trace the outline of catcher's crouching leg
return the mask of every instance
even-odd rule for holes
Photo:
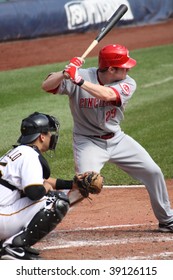
[[[42,209],[35,215],[26,228],[13,239],[12,244],[15,246],[20,247],[31,246],[33,245],[45,236],[55,228],[61,221],[64,217],[68,211],[69,207],[69,202],[68,197],[63,193],[58,191],[58,195],[53,207],[54,208],[48,209]]]

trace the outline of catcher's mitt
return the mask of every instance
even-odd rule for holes
[[[98,194],[101,192],[103,185],[103,176],[100,175],[100,173],[98,173],[91,171],[93,172],[86,172],[82,174],[76,174],[74,177],[73,183],[76,185],[80,192],[83,197],[87,198],[89,195],[90,194]]]

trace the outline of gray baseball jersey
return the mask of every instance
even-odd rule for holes
[[[107,161],[115,164],[124,171],[147,187],[154,213],[159,222],[163,223],[173,221],[173,211],[170,206],[167,190],[163,174],[159,167],[143,147],[132,138],[121,131],[120,124],[124,116],[124,110],[126,106],[136,89],[136,83],[128,74],[125,79],[103,86],[108,86],[114,89],[116,97],[116,102],[106,102],[96,98],[80,87],[74,84],[69,80],[63,80],[55,93],[61,94],[65,94],[69,96],[70,107],[74,122],[73,144],[74,156],[76,172],[80,173],[91,170],[99,172]],[[87,69],[79,69],[79,73],[83,79],[94,84],[100,84],[97,74],[97,68],[89,68]]]
[[[58,94],[66,94],[69,96],[70,106],[74,121],[74,133],[91,136],[96,135],[102,135],[111,132],[115,133],[120,129],[119,125],[124,116],[123,112],[128,101],[133,94],[136,88],[136,83],[131,77],[127,76],[126,79],[120,82],[116,82],[110,85],[105,85],[114,89],[120,104],[122,105],[118,106],[117,107],[115,102],[107,102],[98,99],[94,97],[81,88],[75,85],[68,80],[64,80],[58,90]],[[97,76],[97,68],[90,68],[88,69],[79,69],[81,76],[82,74],[83,79],[91,82],[95,84],[99,84]]]

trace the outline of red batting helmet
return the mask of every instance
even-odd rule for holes
[[[135,66],[137,61],[129,57],[129,52],[127,48],[121,45],[107,45],[100,50],[99,55],[99,69],[103,69],[107,68],[111,66],[114,67],[125,68],[129,69]]]

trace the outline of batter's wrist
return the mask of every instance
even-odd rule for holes
[[[76,84],[79,86],[82,86],[84,82],[84,79],[80,79],[82,80]]]

